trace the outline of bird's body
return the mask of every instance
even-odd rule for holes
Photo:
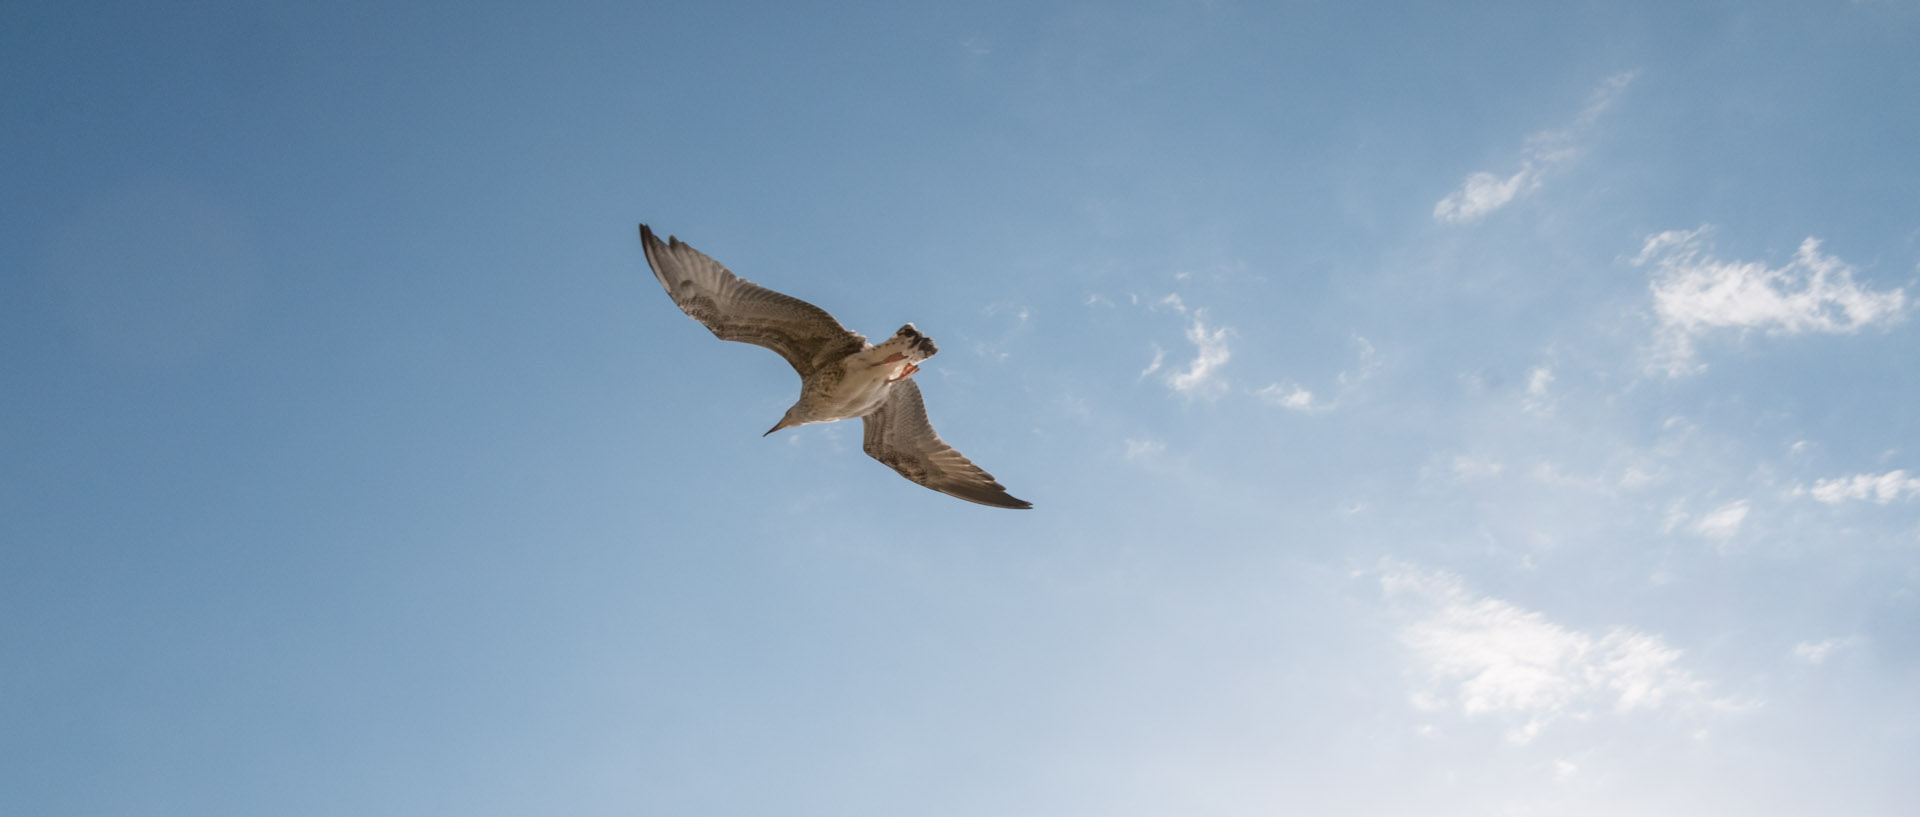
[[[801,395],[769,433],[799,425],[862,418],[864,423],[863,451],[918,484],[962,499],[995,507],[1030,508],[1031,504],[1010,496],[998,482],[938,437],[928,421],[918,387],[909,379],[938,348],[909,322],[879,346],[840,325],[830,314],[808,303],[759,286],[739,277],[675,237],[663,242],[644,224],[638,228],[649,265],[677,306],[722,339],[750,343],[772,349],[788,361],[802,378]]]
[[[918,364],[937,353],[937,347],[909,323],[883,344],[875,346],[862,340],[862,349],[838,360],[826,363],[803,379],[801,395],[789,412],[789,421],[772,430],[810,423],[832,422],[866,416],[881,407],[888,400],[893,386],[918,370]]]

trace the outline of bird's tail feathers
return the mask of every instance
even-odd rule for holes
[[[883,345],[905,347],[904,351],[909,350],[909,357],[916,363],[936,355],[939,350],[932,340],[924,335],[910,322],[903,326]]]

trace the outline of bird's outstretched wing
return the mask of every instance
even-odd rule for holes
[[[638,227],[648,264],[677,306],[721,339],[759,345],[779,353],[804,378],[826,364],[863,349],[866,338],[845,328],[826,311],[799,299],[761,287],[728,271],[724,266],[676,238],[661,241],[644,223]]]
[[[890,387],[889,395],[880,408],[864,416],[864,452],[916,483],[955,497],[989,506],[1018,509],[1032,508],[1031,503],[1013,497],[991,476],[943,441],[930,425],[919,389],[912,380],[901,380]]]

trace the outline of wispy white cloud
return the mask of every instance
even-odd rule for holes
[[[1213,399],[1225,391],[1227,383],[1219,374],[1219,369],[1227,363],[1231,355],[1228,339],[1233,333],[1229,327],[1208,328],[1204,310],[1194,310],[1192,314],[1193,321],[1186,334],[1187,339],[1196,346],[1196,357],[1184,367],[1168,375],[1166,382],[1173,391],[1191,398]]]
[[[1498,461],[1485,458],[1479,458],[1466,455],[1456,455],[1452,462],[1452,472],[1456,478],[1463,479],[1489,478],[1498,476],[1504,472],[1506,466]]]
[[[1537,463],[1528,475],[1531,480],[1539,484],[1574,489],[1595,494],[1612,495],[1618,486],[1617,480],[1603,474],[1582,474],[1578,472],[1566,470],[1564,467],[1551,462]]]
[[[1654,482],[1659,478],[1658,474],[1647,471],[1637,466],[1627,466],[1618,480],[1617,485],[1621,490],[1634,491],[1646,487]]]
[[[1153,374],[1161,369],[1164,363],[1166,354],[1166,350],[1157,344],[1152,344],[1153,355],[1152,359],[1146,367],[1141,371],[1140,378],[1143,379]]]
[[[1187,319],[1186,339],[1195,346],[1195,357],[1181,368],[1164,372],[1163,381],[1174,393],[1190,399],[1215,399],[1226,392],[1228,384],[1219,371],[1231,358],[1230,338],[1235,334],[1230,327],[1208,325],[1206,309],[1188,306],[1180,294],[1172,293],[1145,304],[1153,312],[1170,311]],[[1153,343],[1153,358],[1139,375],[1143,379],[1166,370],[1167,350]]]
[[[1380,364],[1376,350],[1372,343],[1364,337],[1356,335],[1352,338],[1358,347],[1357,359],[1354,369],[1344,370],[1337,376],[1337,382],[1343,389],[1360,383],[1369,379],[1378,371]]]
[[[1375,346],[1365,338],[1357,335],[1353,339],[1358,347],[1357,359],[1353,368],[1341,371],[1336,378],[1337,392],[1331,399],[1316,396],[1314,392],[1293,381],[1278,382],[1253,391],[1254,395],[1270,405],[1302,412],[1321,412],[1336,409],[1352,389],[1373,376],[1380,366]]]
[[[1263,401],[1273,405],[1299,411],[1321,411],[1331,409],[1331,405],[1324,402],[1317,402],[1312,392],[1296,384],[1290,383],[1275,383],[1257,390],[1253,393]]]
[[[1677,501],[1670,504],[1658,529],[1661,534],[1671,534],[1683,524],[1689,516],[1684,509],[1684,502]]]
[[[1759,262],[1722,261],[1709,253],[1704,240],[1708,227],[1687,231],[1669,231],[1648,237],[1633,264],[1653,267],[1651,290],[1660,326],[1656,366],[1675,376],[1699,371],[1702,367],[1694,363],[1696,338],[1717,329],[1759,330],[1778,335],[1812,333],[1849,334],[1870,326],[1898,321],[1906,307],[1905,290],[1875,291],[1855,283],[1852,266],[1820,251],[1820,242],[1812,237],[1803,241],[1792,260],[1778,269]]]
[[[1550,387],[1556,378],[1550,368],[1544,365],[1533,368],[1529,375],[1526,395],[1523,406],[1526,411],[1536,414],[1551,414],[1553,407],[1553,399],[1550,393]]]
[[[1508,738],[1524,744],[1559,717],[1586,716],[1601,707],[1621,714],[1675,704],[1708,703],[1705,684],[1680,665],[1683,653],[1655,635],[1618,627],[1596,635],[1558,625],[1541,614],[1496,598],[1475,596],[1451,573],[1423,570],[1401,563],[1388,563],[1380,576],[1385,594],[1414,619],[1400,630],[1399,640],[1413,652],[1431,685],[1414,699],[1430,708],[1456,707],[1465,715],[1503,716],[1519,722]]]
[[[1557,759],[1554,764],[1554,773],[1553,778],[1556,783],[1564,783],[1573,779],[1579,768],[1574,762],[1564,759]]]
[[[1862,640],[1856,636],[1830,638],[1815,642],[1800,642],[1791,649],[1793,657],[1805,663],[1817,665],[1824,663],[1830,655],[1839,650],[1850,648]]]
[[[1609,78],[1596,89],[1576,120],[1566,127],[1538,132],[1526,137],[1521,168],[1508,176],[1483,171],[1470,174],[1461,187],[1439,201],[1432,212],[1436,220],[1448,223],[1471,224],[1518,198],[1538,189],[1551,168],[1578,156],[1577,143],[1612,105],[1638,72],[1626,72]]]
[[[1804,493],[1823,503],[1838,504],[1849,501],[1870,501],[1881,504],[1920,497],[1920,477],[1910,476],[1905,470],[1895,470],[1882,474],[1860,474],[1817,481],[1810,489],[1796,489],[1795,494]]]
[[[1522,194],[1538,188],[1540,172],[1530,161],[1521,171],[1504,178],[1485,172],[1475,172],[1466,179],[1461,188],[1446,196],[1435,205],[1434,216],[1437,220],[1454,223],[1474,223],[1486,215],[1504,206]]]
[[[1150,439],[1138,439],[1128,438],[1123,441],[1125,458],[1131,460],[1139,460],[1149,458],[1165,451],[1165,444],[1161,441]]]
[[[1694,523],[1692,530],[1698,535],[1724,543],[1738,533],[1750,510],[1748,501],[1743,499],[1727,503],[1709,512]]]

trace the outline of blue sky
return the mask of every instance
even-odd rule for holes
[[[1920,395],[1919,8],[1913,2],[1345,4],[1217,2],[1098,4],[13,4],[0,37],[0,374],[0,811],[23,814],[1390,815],[1903,814],[1920,794]],[[912,320],[943,348],[919,376],[936,428],[1035,510],[986,509],[915,487],[860,454],[857,425],[813,426],[761,439],[797,392],[790,369],[766,350],[719,342],[677,311],[646,270],[633,226],[642,220],[874,337]]]

